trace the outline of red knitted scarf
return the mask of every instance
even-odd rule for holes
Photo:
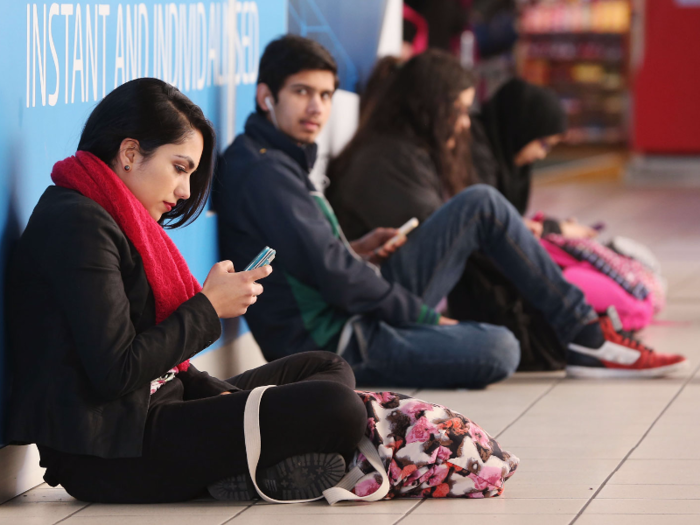
[[[142,258],[147,279],[154,293],[155,303],[156,323],[160,323],[174,312],[181,304],[201,291],[201,287],[191,273],[185,261],[176,246],[163,229],[153,218],[113,170],[91,153],[79,151],[75,155],[55,164],[52,173],[52,180],[58,186],[74,190],[95,201],[109,213],[138,251]],[[177,366],[179,371],[186,371],[189,366],[189,359]]]

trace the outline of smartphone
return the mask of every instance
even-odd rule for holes
[[[265,247],[249,264],[243,271],[249,271],[263,266],[268,265],[274,260],[276,254],[275,250],[269,247]]]
[[[419,225],[419,220],[414,217],[409,220],[398,229],[398,233],[384,244],[383,247],[390,247],[401,239],[406,236],[412,231]]]

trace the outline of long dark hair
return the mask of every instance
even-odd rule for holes
[[[376,89],[376,97],[367,105],[354,138],[329,167],[329,177],[333,180],[343,177],[357,151],[378,136],[392,136],[404,138],[427,150],[436,168],[438,176],[448,194],[453,195],[468,185],[469,169],[463,160],[468,138],[466,133],[456,138],[454,130],[456,120],[459,116],[455,104],[461,92],[474,86],[474,79],[471,72],[463,68],[456,58],[442,51],[430,50],[411,59],[392,74],[387,75],[386,89]],[[455,145],[452,149],[448,145],[451,139],[455,139]]]
[[[383,94],[389,87],[393,76],[397,74],[403,63],[401,58],[389,55],[379,59],[375,65],[362,93],[360,99],[360,122],[365,120]]]
[[[163,145],[180,143],[192,130],[198,130],[203,136],[203,153],[198,167],[190,179],[190,197],[186,200],[181,200],[171,211],[164,214],[159,221],[164,227],[172,229],[188,224],[197,218],[206,204],[210,191],[213,169],[213,157],[215,146],[215,133],[211,124],[204,115],[201,109],[175,87],[155,78],[140,78],[126,83],[112,91],[97,105],[86,122],[77,150],[90,152],[111,166],[116,158],[123,140],[130,138],[138,141],[141,155],[147,158]]]

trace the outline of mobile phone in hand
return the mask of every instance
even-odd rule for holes
[[[385,248],[390,248],[394,244],[407,235],[416,228],[419,224],[419,220],[414,217],[401,226],[398,230],[397,234],[387,241],[383,246]]]
[[[243,271],[249,271],[263,266],[268,265],[274,260],[276,254],[275,250],[269,247],[265,247],[249,264]]]

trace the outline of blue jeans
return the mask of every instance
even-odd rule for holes
[[[469,255],[478,249],[485,253],[514,284],[528,301],[543,314],[563,343],[570,343],[583,326],[597,317],[579,289],[565,281],[559,269],[525,226],[518,212],[497,190],[485,185],[477,185],[466,189],[447,202],[410,236],[408,242],[382,265],[382,274],[389,281],[399,284],[421,297],[426,304],[433,307],[450,292],[460,278]],[[343,355],[353,367],[358,384],[424,388],[480,388],[509,376],[516,370],[520,357],[519,343],[507,328],[474,322],[462,322],[453,326],[414,325],[395,327],[366,316],[355,322],[354,335]]]

